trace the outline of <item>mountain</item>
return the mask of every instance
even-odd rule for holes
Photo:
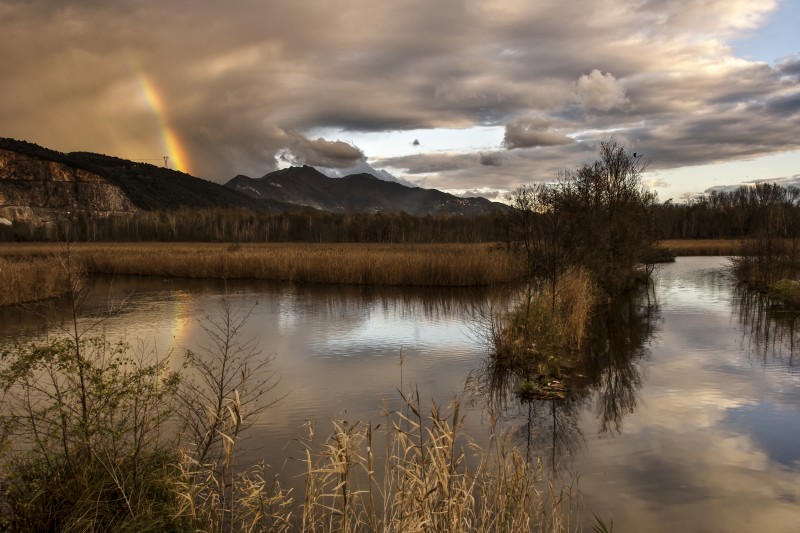
[[[53,220],[59,216],[73,212],[80,212],[95,216],[103,216],[116,213],[130,213],[139,211],[122,189],[94,173],[79,169],[57,161],[40,159],[30,155],[0,148],[0,216],[8,222],[16,220],[38,223]]]
[[[362,212],[405,212],[412,215],[431,215],[438,214],[471,216],[488,213],[497,210],[508,210],[508,206],[480,198],[462,198],[437,190],[406,186],[399,183],[381,180],[369,174],[356,174],[338,178],[329,178],[311,166],[288,168],[270,173],[256,179],[241,175],[234,177],[225,186],[259,199],[276,201],[333,212],[353,211]]]
[[[91,215],[101,216],[117,212],[132,212],[140,210],[172,209],[182,207],[238,207],[277,212],[295,209],[296,206],[268,200],[260,200],[215,183],[171,169],[88,152],[61,153],[28,142],[0,137],[0,217],[21,220],[52,220],[53,216],[71,211],[79,211]]]
[[[85,152],[62,153],[23,141],[0,137],[0,218],[8,221],[51,222],[69,213],[80,213],[90,216],[107,216],[114,213],[189,208],[236,207],[269,212],[281,212],[316,209],[332,212],[404,212],[414,215],[441,214],[471,216],[509,208],[482,198],[461,198],[437,190],[408,187],[398,183],[380,180],[369,174],[355,174],[340,178],[329,178],[311,167],[294,167],[270,173],[256,180],[240,174],[223,186],[179,171],[104,155]]]

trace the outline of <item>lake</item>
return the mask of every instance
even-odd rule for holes
[[[400,391],[416,387],[424,405],[431,399],[443,405],[460,394],[469,408],[464,430],[479,443],[486,443],[488,419],[497,416],[502,426],[512,428],[515,442],[553,471],[568,472],[581,495],[583,521],[590,524],[592,512],[614,523],[614,531],[797,531],[800,523],[800,357],[797,316],[768,312],[761,300],[740,293],[726,274],[724,258],[682,258],[657,270],[653,287],[634,298],[599,309],[583,361],[584,377],[563,400],[519,401],[513,379],[492,372],[480,314],[490,303],[501,306],[505,297],[489,290],[456,290],[218,282],[140,278],[95,278],[81,324],[87,324],[112,302],[126,301],[121,312],[101,324],[109,338],[144,339],[161,353],[172,353],[176,369],[184,351],[202,345],[204,317],[216,317],[224,297],[238,310],[250,313],[242,338],[256,340],[264,354],[274,355],[272,366],[280,380],[272,396],[283,398],[250,428],[245,454],[248,461],[265,460],[290,480],[300,466],[290,458],[297,455],[305,421],[314,420],[319,433],[326,434],[335,417],[380,424],[385,407],[398,408]],[[38,338],[57,330],[65,316],[64,310],[48,309],[46,318],[18,308],[0,309],[0,343],[8,344],[15,338]]]

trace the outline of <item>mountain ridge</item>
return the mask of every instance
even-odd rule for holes
[[[403,212],[416,216],[439,215],[474,216],[510,208],[483,198],[462,198],[434,189],[411,187],[392,181],[386,181],[367,173],[352,174],[341,178],[330,178],[311,166],[291,167],[271,172],[258,179],[239,174],[224,184],[212,182],[172,169],[91,152],[60,152],[25,141],[0,137],[0,217],[12,220],[52,221],[71,212],[79,212],[91,216],[106,216],[113,213],[191,208],[243,208],[275,213],[317,210],[329,212],[396,213]]]
[[[471,216],[486,214],[493,211],[510,209],[507,205],[494,202],[481,197],[463,198],[439,190],[407,186],[396,182],[383,180],[368,173],[353,174],[338,178],[330,178],[311,166],[284,168],[254,179],[240,174],[228,181],[226,186],[257,198],[286,202],[331,212],[355,211],[360,212],[400,212],[420,216],[441,214]]]
[[[0,179],[0,198],[4,197],[1,190],[6,190],[14,181],[23,180],[31,173],[46,174],[45,167],[56,164],[99,177],[104,184],[118,188],[137,210],[174,209],[184,207],[206,208],[219,207],[236,207],[277,212],[293,209],[292,207],[265,200],[260,201],[227,188],[220,184],[198,178],[176,170],[91,152],[59,152],[30,142],[0,137],[0,149],[27,157],[27,161],[39,161],[41,169],[36,169],[30,164],[21,167],[6,161],[4,177]],[[46,178],[38,181],[46,182]],[[0,200],[0,208],[4,202]]]

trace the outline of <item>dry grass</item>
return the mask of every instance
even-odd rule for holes
[[[469,441],[462,433],[461,400],[455,400],[445,412],[433,403],[428,413],[421,411],[418,397],[403,397],[403,410],[386,414],[385,423],[375,426],[336,420],[325,442],[315,443],[314,428],[309,424],[309,438],[303,439],[304,493],[298,500],[274,478],[269,481],[262,465],[227,475],[235,452],[235,439],[231,439],[222,464],[201,465],[185,454],[182,481],[177,486],[184,503],[179,517],[194,522],[198,531],[277,531],[340,532],[496,532],[560,532],[577,530],[576,497],[570,484],[548,477],[539,462],[529,462],[517,447],[509,446],[509,434],[493,435],[486,451]]]
[[[742,239],[675,239],[658,241],[657,246],[671,250],[677,256],[722,256],[737,255],[741,252],[742,244]]]
[[[507,252],[485,244],[376,245],[370,244],[223,244],[208,243],[188,244],[150,243],[136,244],[99,244],[73,244],[71,252],[77,261],[87,272],[100,274],[222,279],[254,279],[316,283],[416,286],[476,286],[507,282],[523,276],[523,265]],[[20,289],[13,292],[4,289],[5,304],[41,298],[34,286],[58,286],[56,262],[64,245],[42,243],[38,244],[7,244],[0,247],[0,260],[5,259],[2,264],[31,265],[28,269],[17,266],[13,274]]]
[[[550,398],[563,397],[566,387],[576,371],[580,351],[584,343],[588,326],[597,296],[597,291],[588,272],[583,270],[569,272],[558,281],[555,298],[548,287],[527,292],[510,311],[493,314],[490,318],[489,333],[494,365],[522,378],[522,389],[518,392],[526,397]]]
[[[57,260],[52,257],[39,257],[27,259],[9,259],[0,257],[0,306],[40,300],[63,295],[66,291],[67,284],[64,270],[57,266]]]
[[[558,281],[555,297],[549,287],[531,291],[523,296],[518,305],[508,313],[497,316],[491,328],[493,345],[498,356],[517,362],[549,356],[563,352],[572,352],[580,349],[583,343],[587,327],[596,298],[596,289],[593,284],[589,273],[583,270],[569,272]]]

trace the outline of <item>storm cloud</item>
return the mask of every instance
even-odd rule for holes
[[[367,168],[390,171],[386,176],[448,190],[512,190],[521,183],[554,179],[562,168],[573,167],[593,155],[597,142],[612,137],[647,155],[653,170],[744,159],[800,149],[797,131],[800,56],[790,56],[773,65],[739,58],[727,43],[761,26],[777,5],[773,0],[616,1],[421,0],[374,2],[372,0],[284,2],[279,0],[245,1],[222,5],[210,0],[155,0],[21,2],[0,0],[0,136],[18,137],[61,150],[90,150],[128,158],[157,160],[167,153],[164,131],[173,132],[188,160],[187,169],[202,177],[223,181],[238,173],[259,175],[287,164],[309,164],[323,169]],[[429,150],[431,137],[441,128],[498,128],[504,140],[494,145],[454,146],[450,151]],[[388,132],[411,132],[390,156],[343,140]]]

